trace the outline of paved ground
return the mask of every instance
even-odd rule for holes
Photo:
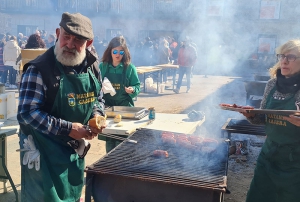
[[[229,103],[245,104],[245,93],[243,81],[246,79],[251,79],[253,75],[250,72],[247,77],[235,76],[209,76],[206,78],[202,75],[194,75],[192,79],[192,86],[189,93],[185,93],[186,87],[182,86],[182,93],[175,95],[171,89],[166,89],[164,93],[158,94],[141,93],[135,102],[136,106],[143,107],[155,107],[156,112],[167,113],[187,113],[193,109],[205,112],[206,116],[206,122],[196,131],[199,133],[204,133],[220,137],[220,129],[227,119],[229,117],[239,118],[241,115],[237,113],[218,109],[217,105],[222,102]],[[19,193],[20,194],[20,176],[19,153],[15,150],[19,148],[18,143],[18,138],[17,134],[7,137],[7,160],[8,168]],[[95,139],[90,141],[92,146],[86,157],[86,165],[89,165],[93,163],[105,154],[105,142]],[[8,193],[2,194],[3,190],[2,182],[0,185],[0,201],[10,202],[16,200],[10,184],[8,183]],[[17,127],[17,121],[13,119],[5,121],[5,126]],[[229,180],[231,176],[228,176]]]

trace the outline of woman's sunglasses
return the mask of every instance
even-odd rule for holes
[[[122,50],[118,51],[119,50],[113,50],[113,54],[115,54],[115,55],[119,53],[120,55],[124,55],[126,53]]]

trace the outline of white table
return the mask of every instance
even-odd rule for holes
[[[156,119],[150,122],[147,116],[139,120],[127,119],[122,119],[123,127],[116,127],[117,123],[113,123],[113,118],[107,118],[106,125],[108,126],[103,130],[103,134],[110,134],[129,135],[133,134],[137,129],[142,128],[150,129],[167,131],[181,133],[189,134],[193,134],[198,126],[200,126],[205,120],[205,118],[199,121],[189,121],[187,114],[172,114],[160,113],[156,113]]]
[[[7,139],[6,141],[7,136],[12,135],[17,133],[18,128],[14,127],[9,127],[1,127],[0,132],[0,160],[1,158],[0,165],[0,181],[4,182],[3,183],[4,188],[4,192],[2,193],[7,193],[7,184],[6,186],[7,181],[8,179],[10,183],[13,190],[15,194],[16,200],[18,202],[18,193],[11,177],[7,168]]]
[[[156,119],[150,124],[146,126],[144,126],[144,128],[158,130],[174,132],[179,133],[189,134],[193,134],[198,126],[200,126],[205,120],[205,116],[202,120],[198,121],[190,121],[187,115],[188,114],[172,114],[160,113],[156,113]]]

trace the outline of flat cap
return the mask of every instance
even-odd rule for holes
[[[79,13],[75,13],[73,14],[66,12],[62,14],[61,22],[58,24],[65,29],[64,30],[70,34],[90,40],[94,38],[94,37],[91,20],[87,17]]]

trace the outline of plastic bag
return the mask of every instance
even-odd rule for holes
[[[111,96],[113,96],[117,93],[116,92],[111,83],[105,76],[102,83],[102,90],[104,94],[109,93],[110,93]]]

